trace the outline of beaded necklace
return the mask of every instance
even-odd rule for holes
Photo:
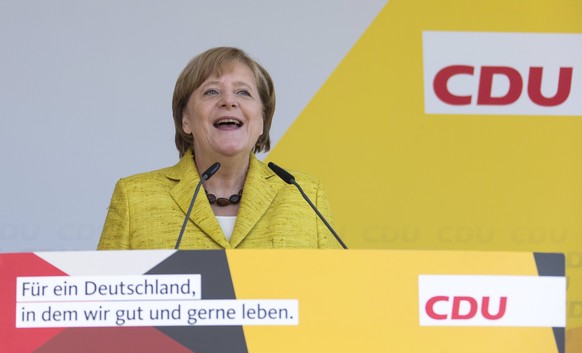
[[[234,194],[232,195],[228,198],[223,198],[221,197],[217,198],[214,194],[210,193],[209,193],[205,190],[206,195],[210,204],[215,204],[220,207],[225,207],[230,205],[234,205],[239,203],[241,199],[243,190],[242,189],[237,193],[239,194]]]

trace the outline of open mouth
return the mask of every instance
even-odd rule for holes
[[[224,118],[219,120],[218,120],[213,124],[215,128],[226,127],[241,127],[243,124],[240,120],[232,118]]]

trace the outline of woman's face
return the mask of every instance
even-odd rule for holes
[[[236,62],[224,69],[221,76],[211,75],[191,94],[184,111],[182,122],[183,129],[188,134],[192,133],[194,141],[193,146],[195,153],[208,157],[247,155],[254,147],[258,139],[263,132],[263,107],[252,71],[243,63]]]

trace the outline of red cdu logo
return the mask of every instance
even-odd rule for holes
[[[444,320],[448,319],[457,320],[466,320],[474,318],[478,315],[487,320],[499,320],[505,315],[507,306],[507,296],[496,298],[496,310],[492,310],[491,305],[491,297],[487,296],[479,298],[475,298],[471,296],[456,296],[452,297],[446,296],[434,296],[427,301],[425,307],[426,314],[431,318],[437,320]],[[440,304],[440,310],[435,309]]]
[[[423,32],[423,43],[425,112],[429,114],[481,114],[504,115],[582,115],[582,35],[576,34],[489,33],[463,32]]]
[[[571,92],[573,67],[560,67],[554,96],[545,96],[542,90],[543,67],[530,67],[528,76],[525,81],[519,71],[509,66],[481,66],[479,77],[475,77],[476,67],[465,65],[450,65],[438,71],[433,81],[433,88],[436,95],[444,104],[455,105],[469,105],[474,102],[478,105],[507,105],[515,103],[523,94],[527,94],[528,98],[531,102],[540,106],[550,107],[562,104],[569,98]],[[456,75],[469,75],[478,80],[476,98],[470,93],[463,95],[453,93],[449,90],[448,81]],[[506,79],[509,84],[506,92],[499,96],[493,96],[493,82],[495,77]],[[527,89],[523,89],[526,81]]]
[[[418,299],[419,321],[420,326],[512,326],[535,327],[561,327],[565,326],[566,294],[565,277],[535,276],[469,275],[419,275],[418,282],[419,295]]]

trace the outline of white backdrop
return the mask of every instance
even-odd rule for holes
[[[174,83],[179,73],[191,57],[208,48],[223,45],[240,47],[248,52],[272,74],[277,90],[278,104],[272,129],[272,140],[277,141],[383,7],[388,0],[298,1],[162,1],[78,1],[74,0],[32,1],[3,0],[0,4],[0,183],[0,251],[88,250],[96,247],[115,182],[121,177],[175,164],[178,157],[174,144],[171,99]]]

